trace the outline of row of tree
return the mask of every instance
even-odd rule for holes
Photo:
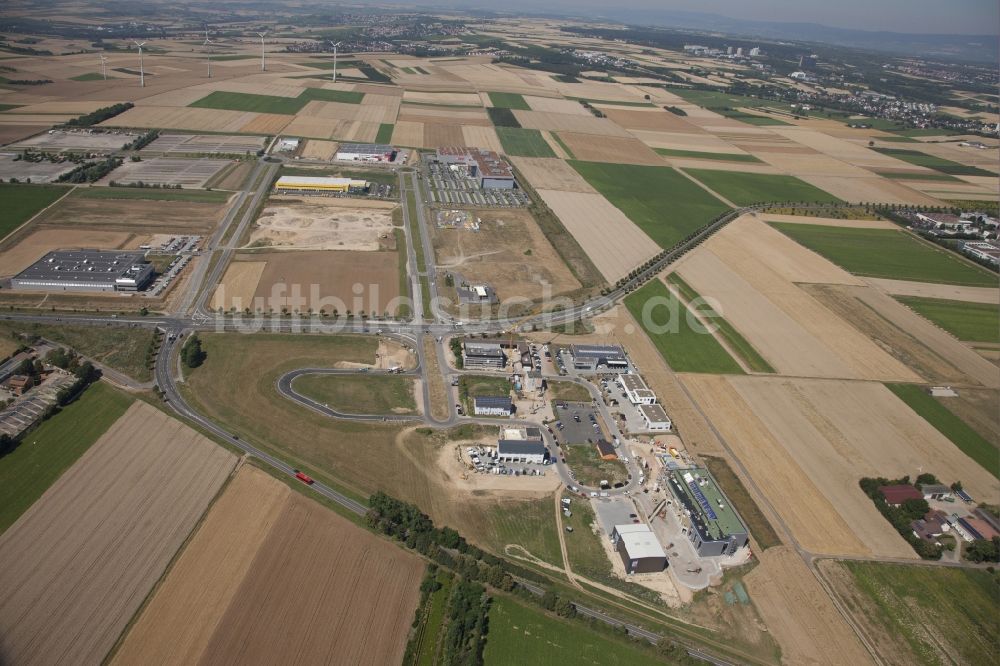
[[[101,108],[89,113],[70,120],[66,122],[66,126],[71,127],[86,127],[93,126],[133,108],[134,104],[130,102],[124,102]]]

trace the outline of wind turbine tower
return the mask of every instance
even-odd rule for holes
[[[262,71],[266,71],[266,67],[264,45],[264,38],[268,32],[264,31],[266,32],[257,33],[261,40],[262,54],[261,67]]]
[[[211,70],[211,45],[212,43],[208,36],[208,31],[206,28],[205,33],[205,40],[203,45],[206,49],[207,57],[207,75],[210,79],[212,75]]]
[[[334,44],[333,45],[333,69],[332,80],[335,84],[337,75],[337,65],[338,47],[344,42],[339,42]]]
[[[139,51],[140,63],[140,87],[144,87],[144,75],[143,62],[142,49],[146,42],[141,43],[134,41],[137,46]]]
[[[106,69],[107,59],[104,54],[100,54],[101,65],[102,69],[102,75],[105,82],[107,79]]]

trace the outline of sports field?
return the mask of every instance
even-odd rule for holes
[[[691,175],[711,189],[738,205],[744,206],[756,203],[781,201],[800,202],[843,203],[838,198],[793,176],[785,175],[746,173],[706,169],[685,169],[685,172]]]
[[[996,304],[978,303],[931,298],[898,296],[897,299],[918,313],[954,335],[961,340],[975,342],[1000,342],[1000,313]]]
[[[673,370],[680,372],[727,374],[743,374],[741,367],[709,332],[705,330],[687,307],[658,280],[653,280],[627,297],[624,304],[644,329],[664,359]],[[643,312],[655,298],[658,304],[654,307],[649,306],[648,320],[644,320]],[[664,328],[666,332],[653,331],[651,327]]]
[[[970,286],[996,286],[996,275],[965,261],[946,250],[934,247],[901,230],[848,228],[773,222],[771,226],[851,273],[862,276]]]
[[[570,164],[597,190],[663,248],[669,248],[710,222],[714,218],[728,210],[726,205],[670,167],[599,163],[572,160]]]

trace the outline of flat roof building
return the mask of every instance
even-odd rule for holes
[[[331,177],[293,176],[286,175],[279,178],[275,184],[275,191],[280,192],[307,193],[343,193],[363,191],[367,190],[369,186],[368,181],[349,178]]]
[[[344,143],[339,145],[336,155],[336,160],[349,161],[378,162],[391,162],[396,156],[397,150],[394,146],[382,144]]]
[[[516,187],[512,166],[496,152],[477,148],[451,146],[438,148],[435,155],[435,160],[440,163],[455,167],[464,167],[470,177],[478,180],[480,189],[512,189]]]
[[[671,470],[668,486],[690,520],[688,536],[700,556],[710,556],[731,555],[748,544],[749,535],[747,529],[727,498],[707,469],[702,468]]]
[[[543,442],[538,440],[499,439],[498,444],[498,460],[506,462],[517,462],[537,464],[542,464],[548,456],[548,451]]]
[[[643,420],[645,427],[648,431],[669,431],[672,427],[672,422],[663,407],[658,404],[639,404],[638,410]]]
[[[474,415],[497,416],[510,416],[513,412],[513,404],[509,396],[477,396],[473,398]]]
[[[647,386],[642,377],[636,374],[619,374],[616,379],[617,383],[621,386],[626,396],[633,405],[651,405],[656,403],[656,394]]]
[[[597,449],[599,457],[604,460],[616,460],[618,457],[612,444],[603,439],[598,439],[595,445]]]
[[[478,342],[464,341],[462,348],[463,368],[478,369],[488,368],[497,369],[503,369],[506,365],[506,356],[503,351],[501,344],[488,342]]]
[[[153,266],[145,260],[144,252],[103,251],[98,250],[56,250],[48,253],[10,280],[12,288],[18,290],[68,291],[95,292],[136,292],[146,287],[153,280]]]
[[[656,537],[647,524],[631,524],[615,525],[612,535],[612,543],[622,559],[626,572],[630,574],[659,572],[666,568],[667,564],[666,554]]]
[[[599,371],[610,372],[619,372],[628,368],[628,361],[623,349],[617,345],[571,345],[570,350],[575,369],[593,372]]]

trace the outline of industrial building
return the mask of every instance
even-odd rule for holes
[[[389,145],[381,144],[341,143],[334,159],[344,161],[379,162],[390,162],[395,159],[397,151],[395,147]]]
[[[638,410],[648,431],[669,431],[672,427],[672,422],[662,406],[658,404],[639,404]]]
[[[477,180],[480,189],[514,189],[516,185],[513,170],[510,164],[497,153],[492,151],[466,147],[440,147],[436,151],[434,159],[439,163],[444,164],[453,169],[464,169],[469,177]]]
[[[615,345],[571,345],[570,352],[575,369],[583,371],[596,372],[616,372],[627,371],[629,366],[627,358],[622,347]]]
[[[499,343],[464,341],[462,349],[463,368],[468,369],[503,369],[506,365],[506,357]]]
[[[704,557],[730,555],[748,544],[749,536],[747,529],[738,515],[707,469],[703,468],[673,469],[669,474],[669,488],[689,522],[688,536],[699,555]]]
[[[275,185],[275,191],[279,193],[317,193],[321,194],[336,193],[360,193],[367,192],[369,185],[368,181],[349,178],[331,177],[293,176],[286,175],[279,178]]]
[[[477,396],[473,398],[473,410],[475,415],[484,416],[510,416],[513,412],[513,404],[509,396]]]
[[[625,569],[628,574],[661,572],[667,565],[667,560],[665,552],[654,534],[647,524],[630,524],[615,525],[611,537],[612,543],[622,559]]]
[[[633,405],[652,405],[656,403],[656,395],[646,384],[640,375],[634,374],[619,374],[616,379],[617,383],[621,386],[626,396]]]
[[[600,458],[607,461],[616,460],[618,457],[612,444],[603,439],[598,439],[595,445]]]
[[[56,250],[49,253],[11,279],[11,287],[16,290],[77,291],[86,292],[136,292],[145,288],[153,280],[153,265],[145,261],[145,252],[102,251],[98,250]]]
[[[497,457],[500,462],[514,462],[536,464],[543,464],[548,457],[548,451],[542,440],[500,439],[498,443]]]

